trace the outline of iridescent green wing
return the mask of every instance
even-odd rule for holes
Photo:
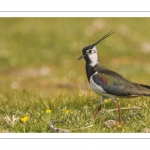
[[[107,69],[108,68],[100,68],[98,72],[92,76],[92,78],[97,85],[101,86],[106,93],[118,96],[125,96],[129,97],[128,96],[132,97],[135,96],[139,96],[140,94],[137,89],[138,84],[134,83],[130,81],[129,81],[122,76],[115,72]]]

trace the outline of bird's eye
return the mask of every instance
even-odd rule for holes
[[[89,53],[93,52],[91,51],[93,50],[89,50]]]

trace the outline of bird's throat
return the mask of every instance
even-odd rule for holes
[[[91,64],[86,62],[86,72],[88,80],[89,81],[91,76],[97,71],[94,70],[94,66],[91,66]],[[96,64],[95,63],[95,65],[96,65]]]

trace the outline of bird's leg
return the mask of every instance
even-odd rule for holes
[[[94,120],[101,109],[102,105],[100,104],[97,110],[93,116],[93,118]]]
[[[123,123],[123,121],[121,111],[120,104],[114,99],[113,99],[116,104],[117,108],[118,108],[119,118],[119,122],[122,123]]]
[[[97,110],[93,116],[93,118],[94,120],[101,109],[103,104],[103,102],[105,98],[101,97],[100,102],[100,104]]]

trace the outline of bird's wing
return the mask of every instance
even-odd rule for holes
[[[102,87],[106,93],[113,95],[119,96],[132,97],[141,96],[141,94],[138,90],[138,88],[140,85],[136,83],[129,81],[119,74],[104,67],[102,67],[98,68],[100,67],[96,68],[97,73],[93,75],[92,74],[92,78],[96,84]]]

